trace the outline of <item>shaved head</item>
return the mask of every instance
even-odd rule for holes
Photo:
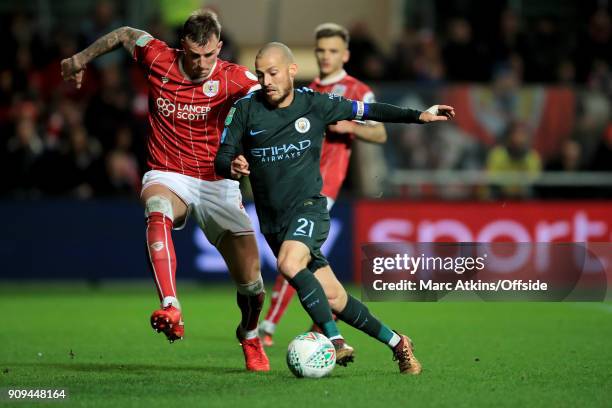
[[[290,49],[284,44],[277,42],[270,42],[260,49],[256,57],[255,63],[256,73],[264,95],[269,104],[276,107],[286,107],[293,101],[293,82],[297,72],[297,65],[294,61],[294,57]]]
[[[260,49],[255,59],[259,59],[274,53],[275,55],[280,57],[281,61],[287,64],[291,64],[295,62],[293,54],[289,47],[282,43],[278,42],[270,42]]]

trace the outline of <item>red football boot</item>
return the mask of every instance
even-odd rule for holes
[[[238,327],[236,331],[236,336],[242,347],[247,370],[252,371],[270,371],[270,366],[269,361],[260,338],[256,337],[251,339],[246,339],[242,337],[240,327]]]
[[[170,343],[172,343],[176,340],[184,339],[184,323],[182,320],[181,310],[175,307],[170,304],[162,309],[154,311],[150,319],[152,328],[158,332],[163,332],[166,336]]]

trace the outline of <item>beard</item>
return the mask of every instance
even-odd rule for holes
[[[292,90],[291,87],[288,87],[283,90],[279,89],[274,89],[274,93],[270,94],[265,91],[264,92],[265,98],[268,103],[273,106],[277,106],[280,104],[288,97]]]

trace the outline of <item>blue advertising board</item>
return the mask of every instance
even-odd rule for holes
[[[147,265],[144,239],[145,225],[142,208],[137,202],[109,200],[103,201],[45,201],[0,201],[0,212],[6,216],[0,244],[0,255],[5,262],[0,273],[0,279],[81,279],[92,280],[115,279],[147,279],[151,276]],[[190,221],[184,230],[174,232],[173,237],[178,260],[177,279],[189,279],[225,281],[230,280],[223,260],[195,223]],[[332,211],[332,223],[330,235],[323,249],[340,280],[352,280],[352,210],[350,204],[339,202]],[[253,203],[245,206],[255,224],[264,278],[270,280],[276,277],[276,261],[259,230]]]

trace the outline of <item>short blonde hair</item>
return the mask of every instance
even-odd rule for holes
[[[344,27],[338,24],[329,22],[330,23],[323,23],[316,27],[315,32],[315,39],[318,40],[321,38],[340,37],[345,43],[348,47],[350,36],[348,30]]]

